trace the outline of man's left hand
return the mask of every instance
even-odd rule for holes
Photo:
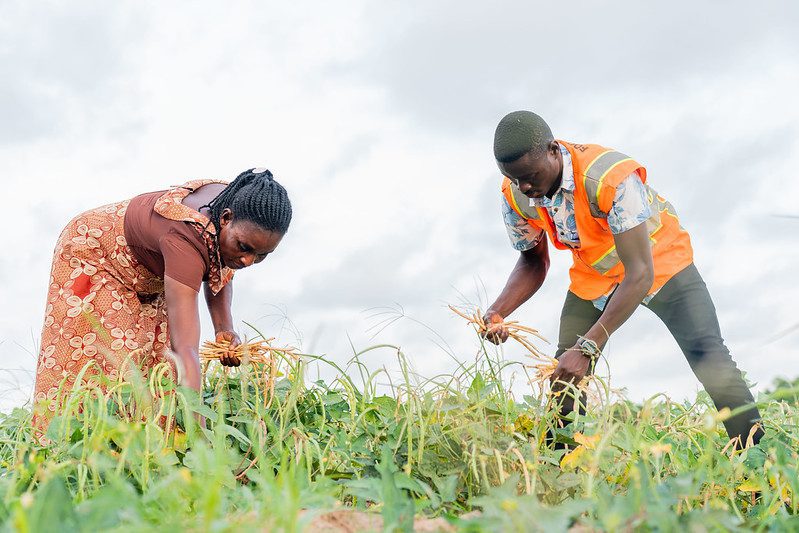
[[[579,345],[576,345],[569,349],[560,356],[557,367],[550,378],[551,383],[558,389],[562,388],[564,384],[558,384],[557,381],[569,383],[576,385],[586,376],[591,362],[590,359],[583,354]]]
[[[220,357],[220,361],[223,366],[239,367],[241,363],[241,359],[238,357],[233,349],[237,346],[241,344],[241,338],[233,331],[221,331],[216,334],[216,342],[228,341],[229,345],[229,350]]]

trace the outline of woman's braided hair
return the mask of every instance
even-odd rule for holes
[[[274,180],[272,173],[265,169],[250,169],[241,173],[229,184],[206,206],[209,211],[209,218],[216,230],[218,236],[220,231],[220,217],[223,209],[230,209],[233,213],[235,221],[247,220],[266,230],[273,231],[284,235],[288,229],[292,215],[292,208],[285,188]]]

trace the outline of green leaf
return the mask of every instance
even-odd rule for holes
[[[467,391],[467,395],[473,402],[479,399],[482,392],[485,388],[485,381],[482,375],[482,373],[478,372],[473,379]]]
[[[33,503],[28,514],[28,523],[32,532],[47,532],[51,531],[66,532],[76,532],[81,530],[71,495],[63,478],[57,476],[51,478],[37,491],[33,495]]]
[[[229,425],[223,424],[217,424],[214,429],[223,433],[223,434],[231,436],[246,446],[250,445],[251,443],[250,439],[240,431],[234,427]]]
[[[384,521],[384,531],[396,531],[409,532],[413,531],[413,525],[415,509],[413,502],[397,485],[395,478],[396,466],[393,460],[390,447],[383,445],[381,460],[377,467],[377,469],[381,476],[381,490],[384,504],[382,514]]]
[[[578,474],[571,472],[567,472],[562,474],[557,478],[556,483],[556,487],[561,490],[566,489],[580,485],[581,480]]]
[[[765,451],[759,446],[753,446],[745,450],[746,456],[744,463],[749,470],[759,470],[764,466],[767,455]]]
[[[444,503],[454,502],[457,497],[457,489],[459,477],[458,475],[450,475],[445,477],[431,477],[438,493]]]
[[[133,487],[117,478],[111,478],[108,485],[102,487],[89,499],[78,505],[76,509],[82,528],[86,531],[104,531],[125,525],[129,530],[135,523],[141,523],[138,507],[140,501],[138,495]],[[120,502],[127,502],[121,506]]]

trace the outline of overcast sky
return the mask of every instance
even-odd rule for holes
[[[0,408],[23,402],[30,392],[53,247],[63,224],[80,211],[195,178],[232,178],[246,168],[268,166],[289,192],[294,208],[293,225],[277,252],[264,263],[237,274],[234,316],[341,363],[357,350],[382,342],[401,346],[416,371],[425,378],[453,369],[454,360],[472,361],[478,345],[464,322],[446,309],[447,303],[489,304],[503,286],[518,254],[509,245],[500,214],[499,175],[492,156],[493,129],[506,112],[525,108],[543,115],[559,139],[616,147],[647,166],[650,184],[675,205],[695,247],[695,262],[709,285],[727,343],[740,367],[763,389],[776,377],[799,376],[798,286],[799,238],[799,216],[799,104],[799,38],[796,2],[574,2],[563,4],[520,2],[191,2],[36,2],[0,0],[0,171],[6,227],[0,234],[0,368]],[[664,325],[642,307],[608,344],[613,384],[637,400],[663,391],[678,399],[694,394],[699,385]],[[542,290],[511,317],[538,329],[555,342],[571,254],[553,251],[552,269]],[[393,355],[386,349],[366,356],[369,366],[396,368]],[[408,317],[377,333],[384,309],[402,310]],[[508,344],[503,356],[520,360],[522,349]]]

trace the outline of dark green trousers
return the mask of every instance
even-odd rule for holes
[[[646,306],[658,316],[674,337],[693,371],[712,399],[717,409],[727,407],[732,410],[740,406],[753,402],[753,397],[722,338],[715,309],[706,285],[695,266],[691,264],[668,281]],[[579,336],[584,335],[596,322],[602,313],[591,303],[568,291],[561,317],[557,357],[576,344]],[[756,406],[725,421],[724,425],[730,438],[739,437],[744,445],[754,423],[761,418]],[[574,410],[574,399],[566,397],[561,405],[561,413],[565,414]],[[763,431],[758,431],[754,438],[755,442],[759,441]]]

